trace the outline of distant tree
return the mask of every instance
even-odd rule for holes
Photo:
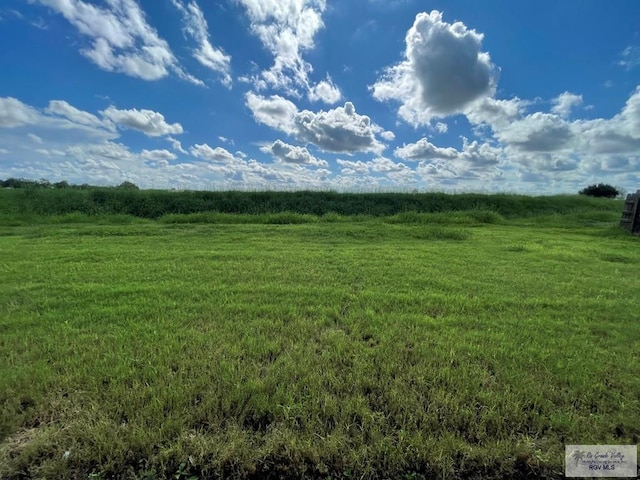
[[[118,189],[131,190],[139,190],[139,187],[135,184],[131,182],[127,181],[124,182],[117,186]]]
[[[28,188],[32,188],[37,186],[37,182],[20,178],[8,178],[1,184],[5,188],[12,188],[17,189]]]
[[[621,193],[618,189],[611,185],[601,183],[588,186],[579,192],[580,195],[592,196],[593,197],[615,198],[621,194]]]
[[[53,187],[59,189],[69,188],[70,187],[69,183],[65,180],[62,181],[58,182],[57,182],[53,184]]]

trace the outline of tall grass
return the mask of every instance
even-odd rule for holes
[[[544,197],[499,194],[487,195],[477,194],[403,193],[353,194],[329,192],[230,192],[135,190],[127,190],[94,188],[85,190],[75,189],[0,189],[0,214],[25,216],[30,215],[62,215],[72,213],[94,215],[119,214],[151,219],[173,214],[218,213],[259,215],[263,214],[338,215],[390,216],[411,212],[421,213],[474,212],[477,221],[484,223],[500,222],[499,216],[510,218],[598,211],[605,213],[620,213],[622,209],[622,200],[597,199],[576,195],[563,195]]]

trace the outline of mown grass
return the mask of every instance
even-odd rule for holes
[[[316,216],[290,213],[238,216],[217,213],[164,216],[153,222],[133,217],[62,216],[32,217],[22,225],[0,227],[0,439],[0,477],[10,479],[41,478],[197,479],[224,478],[562,478],[565,444],[636,444],[640,433],[640,328],[637,308],[639,240],[614,227],[618,215],[580,212],[571,215],[509,219],[496,212],[479,209],[463,213],[403,213],[387,217]]]

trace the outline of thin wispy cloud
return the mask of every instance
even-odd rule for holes
[[[104,8],[81,0],[33,0],[60,14],[75,27],[80,34],[89,41],[89,45],[80,49],[80,53],[104,70],[114,72],[122,73],[145,80],[158,80],[167,76],[172,72],[181,78],[201,86],[202,81],[185,72],[179,63],[168,44],[146,20],[144,12],[134,0],[109,0]]]
[[[208,24],[201,9],[195,1],[185,2],[178,0],[170,0],[173,4],[180,12],[183,18],[184,25],[183,30],[196,42],[197,46],[193,50],[192,54],[201,64],[219,74],[222,82],[226,86],[230,88],[233,82],[230,73],[230,65],[231,57],[222,50],[213,46],[210,40]]]

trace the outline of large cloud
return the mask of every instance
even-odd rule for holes
[[[328,164],[326,161],[318,159],[309,152],[307,148],[287,144],[277,139],[272,145],[264,148],[263,151],[271,153],[276,159],[282,162],[303,165],[328,167]]]
[[[639,85],[627,101],[620,115],[616,117],[616,121],[620,122],[623,133],[624,133],[636,139],[640,139],[640,87]]]
[[[235,0],[245,7],[248,16],[251,22],[251,29],[264,45],[274,56],[274,64],[270,69],[262,73],[262,80],[272,87],[285,89],[291,92],[296,92],[296,86],[308,87],[308,75],[312,70],[312,66],[302,58],[302,53],[313,48],[315,35],[323,26],[322,15],[326,8],[326,0]]]
[[[504,170],[500,167],[513,169],[513,165],[507,165],[506,161],[507,157],[503,148],[476,141],[469,142],[465,137],[462,150],[457,151],[456,157],[448,159],[440,158],[422,160],[417,167],[416,171],[424,181],[437,183],[441,187],[445,185],[452,187],[472,188],[475,190],[489,188],[495,188],[504,189]]]
[[[628,155],[640,156],[640,85],[630,96],[620,113],[609,119],[600,118],[587,120],[568,121],[566,117],[570,115],[572,109],[582,103],[582,96],[566,92],[552,100],[552,113],[536,112],[526,115],[523,109],[533,103],[518,99],[506,100],[485,99],[476,105],[467,115],[472,124],[491,127],[494,138],[509,150],[509,154],[519,159],[530,158],[527,162],[531,164],[548,165],[555,169],[560,165],[576,164],[576,155],[588,159],[593,156],[604,155],[610,156],[601,159],[602,164],[619,164],[620,160],[611,156]],[[535,161],[534,155],[547,154],[544,161]],[[559,160],[562,155],[565,160]]]
[[[551,152],[569,148],[573,135],[570,125],[562,119],[556,115],[537,112],[519,120],[511,123],[507,126],[497,131],[496,136],[503,144],[507,144],[523,151],[534,152]]]
[[[198,46],[193,52],[194,57],[203,65],[221,75],[223,84],[230,87],[232,83],[230,72],[230,65],[231,57],[222,50],[213,46],[210,41],[209,36],[208,26],[203,13],[196,2],[192,1],[185,5],[181,0],[171,0],[173,4],[182,14],[184,21],[184,30],[197,42]]]
[[[135,0],[109,0],[104,8],[81,0],[34,0],[61,14],[83,35],[91,39],[91,47],[81,49],[81,53],[105,71],[122,73],[145,80],[156,80],[166,77],[172,71],[181,78],[202,86],[201,81],[184,72],[168,44],[147,22],[144,14]]]
[[[635,155],[640,157],[640,85],[630,96],[621,112],[609,120],[601,119],[576,121],[571,124],[574,135],[577,150],[590,153],[601,154]]]
[[[504,156],[504,152],[502,148],[496,147],[486,143],[481,143],[477,141],[469,142],[465,137],[463,144],[463,149],[459,154],[458,159],[467,165],[472,169],[484,169],[499,164]]]
[[[114,125],[108,120],[100,120],[94,115],[76,108],[64,101],[58,100],[51,101],[46,109],[38,109],[28,105],[17,99],[10,97],[0,97],[0,144],[9,144],[17,141],[16,135],[9,135],[6,130],[11,129],[18,130],[18,135],[36,137],[53,148],[64,139],[72,139],[76,141],[91,139],[109,140],[118,137]]]
[[[389,100],[396,100],[402,103],[399,113],[402,118],[413,125],[425,124],[435,117],[441,117],[464,112],[478,100],[493,95],[496,83],[496,70],[490,59],[489,54],[480,50],[483,35],[469,29],[461,21],[451,24],[443,21],[441,12],[433,10],[430,14],[419,13],[406,36],[405,60],[398,64],[387,69],[385,75],[371,87],[375,98],[382,101]]]
[[[352,161],[348,160],[338,159],[336,163],[342,167],[342,173],[345,175],[360,175],[369,173],[371,165],[365,162],[361,161]]]
[[[438,147],[429,142],[426,138],[422,138],[418,142],[411,144],[406,144],[396,149],[394,153],[397,157],[407,160],[443,159],[450,159],[457,158],[459,152],[454,148],[444,148]]]
[[[370,165],[370,172],[383,175],[386,179],[382,182],[389,185],[406,187],[407,185],[415,182],[418,178],[415,171],[413,169],[402,163],[396,163],[389,159],[382,157],[378,157],[370,162],[366,162]]]
[[[471,109],[465,113],[470,123],[480,126],[489,126],[495,131],[506,127],[512,122],[521,118],[524,109],[531,103],[516,97],[508,100],[499,100],[492,98],[485,98],[473,105]]]
[[[269,97],[265,97],[249,92],[246,95],[246,105],[251,111],[255,120],[270,127],[280,130],[286,133],[292,133],[294,130],[294,118],[298,111],[297,106],[290,101],[280,96],[276,95]]]
[[[501,101],[488,99],[475,106],[467,116],[472,123],[490,127],[494,138],[500,145],[512,165],[518,165],[525,169],[522,178],[528,181],[538,181],[545,172],[552,172],[571,182],[586,182],[585,175],[594,175],[589,182],[613,173],[637,169],[640,161],[640,87],[636,87],[619,113],[610,119],[599,118],[595,119],[569,121],[565,118],[570,115],[571,109],[582,103],[582,96],[566,92],[552,100],[552,113],[538,112],[526,114],[523,107],[532,104],[517,99]],[[620,183],[628,182],[624,178]]]
[[[157,150],[149,150],[145,149],[141,152],[140,156],[145,159],[160,162],[167,162],[172,160],[176,160],[177,156],[171,152],[165,149]]]
[[[0,127],[11,128],[31,124],[35,122],[39,116],[39,114],[35,109],[12,97],[0,98]]]
[[[325,151],[339,153],[371,152],[380,153],[386,148],[376,137],[377,134],[385,134],[384,129],[372,122],[368,116],[358,114],[352,102],[346,102],[344,106],[326,111],[313,112],[308,110],[298,111],[296,106],[291,102],[279,96],[274,96],[267,98],[249,92],[246,97],[246,104],[252,112],[255,120],[271,127],[282,131],[293,136],[300,142],[311,143]]]
[[[86,144],[76,145],[68,148],[67,152],[70,156],[74,156],[83,161],[93,162],[116,161],[129,161],[135,157],[125,145],[113,142],[105,142],[98,144]]]
[[[315,113],[305,110],[297,114],[295,118],[296,136],[299,140],[311,143],[326,151],[340,153],[370,152],[381,153],[384,149],[384,145],[376,139],[376,135],[384,130],[372,122],[368,116],[357,114],[353,103],[348,102],[342,107],[338,107],[332,110]]]
[[[409,167],[402,163],[396,163],[391,160],[387,158],[382,157],[378,157],[371,161],[372,162],[367,162],[371,171],[379,173],[394,173],[408,171],[412,170]]]
[[[194,157],[214,162],[227,163],[235,162],[237,159],[227,150],[221,147],[212,148],[208,144],[197,144],[190,148],[190,152]]]
[[[457,165],[461,168],[470,169],[484,169],[495,166],[499,163],[503,153],[502,149],[486,143],[481,143],[477,141],[469,142],[465,137],[463,140],[463,149],[460,151],[451,147],[446,148],[438,147],[431,143],[425,137],[412,144],[406,144],[396,149],[394,153],[396,157],[411,161],[423,161],[440,165],[440,161],[445,161],[452,165]]]
[[[45,113],[52,115],[57,115],[66,118],[74,123],[95,127],[100,127],[111,126],[91,113],[80,110],[74,107],[65,101],[59,100],[53,100],[49,102],[49,106],[45,109]]]
[[[112,106],[101,112],[103,116],[118,125],[123,126],[140,131],[151,137],[179,134],[183,133],[183,127],[178,123],[170,124],[166,122],[163,115],[155,111],[143,109],[141,110],[136,109],[120,110]]]
[[[416,180],[415,171],[403,163],[396,163],[389,159],[384,157],[378,157],[368,162],[358,161],[353,161],[338,159],[337,164],[341,166],[342,180],[344,185],[366,190],[374,189],[385,183],[389,186],[389,180],[393,184],[405,186],[407,183],[411,183]],[[341,179],[336,179],[338,184]]]

